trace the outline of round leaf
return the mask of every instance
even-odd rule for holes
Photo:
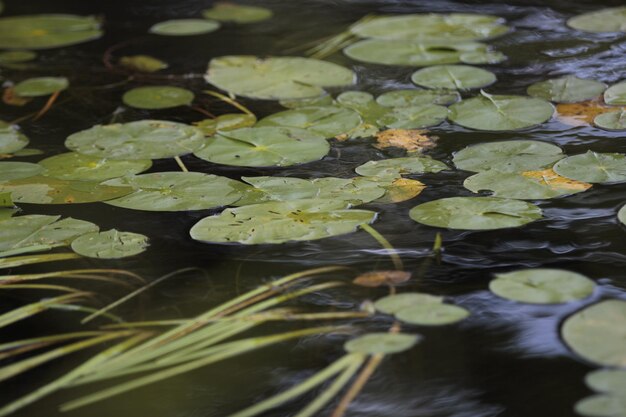
[[[190,105],[194,98],[194,94],[190,91],[182,88],[167,86],[150,86],[135,88],[126,92],[123,96],[122,101],[128,106],[141,109],[162,109]]]
[[[610,130],[626,130],[626,111],[623,109],[613,112],[609,112],[601,114],[595,117],[593,121],[595,125],[603,129]]]
[[[104,158],[128,160],[147,159],[169,158],[190,153],[200,149],[205,143],[204,135],[199,129],[180,123],[158,120],[143,120],[121,124],[100,125],[72,134],[67,139],[65,144],[69,149],[82,154]]]
[[[23,81],[15,85],[13,88],[14,93],[22,97],[34,97],[47,96],[59,91],[66,89],[69,85],[69,81],[64,77],[40,77],[36,78],[31,78]]]
[[[344,345],[344,349],[348,352],[353,353],[359,353],[368,355],[379,354],[391,354],[403,352],[411,348],[420,341],[420,337],[416,335],[411,335],[399,333],[369,333],[351,340]]]
[[[26,178],[38,175],[43,171],[43,167],[37,164],[22,162],[14,162],[11,161],[7,162],[0,162],[0,181],[4,182],[17,179]]]
[[[577,402],[574,408],[577,413],[584,416],[595,417],[621,417],[626,416],[626,398],[614,395],[594,395],[583,399]]]
[[[395,314],[404,309],[420,305],[426,305],[439,304],[443,303],[443,297],[422,293],[402,293],[386,296],[376,301],[374,305],[378,311],[388,314]]]
[[[16,50],[12,51],[6,51],[0,52],[0,64],[10,64],[28,62],[33,60],[38,56],[35,52],[27,50]]]
[[[8,154],[16,152],[22,149],[28,145],[29,141],[27,137],[19,132],[15,127],[6,123],[7,122],[0,121],[0,154]]]
[[[555,164],[554,169],[559,175],[579,181],[583,181],[591,183],[614,183],[626,181],[626,155],[619,153],[599,153],[588,151],[588,153],[571,156],[563,159]]]
[[[408,107],[402,107],[394,108],[376,121],[377,125],[393,129],[416,129],[438,125],[445,120],[448,114],[448,109],[442,106],[431,104]]]
[[[604,83],[592,80],[583,79],[573,76],[566,76],[535,83],[528,87],[527,93],[531,96],[559,103],[574,103],[592,99],[602,94],[607,87]]]
[[[248,114],[238,113],[236,114],[224,114],[212,119],[206,119],[199,122],[195,122],[194,125],[200,129],[207,136],[212,136],[220,131],[227,131],[234,130],[246,127],[253,127],[257,121],[256,116]]]
[[[397,319],[406,323],[417,325],[432,326],[452,324],[462,320],[469,316],[469,312],[464,308],[457,306],[445,304],[423,304],[421,305],[416,305],[399,310],[396,314]]]
[[[131,174],[136,174],[149,169],[152,165],[152,160],[114,160],[85,155],[73,152],[70,152],[46,158],[38,163],[46,170],[43,175],[64,180],[87,181],[94,181],[98,182]]]
[[[414,221],[430,226],[462,230],[491,230],[505,228],[518,227],[542,218],[542,213],[540,208],[530,203],[518,200],[492,197],[451,197],[427,202],[412,208],[409,214]]]
[[[626,6],[622,6],[620,7],[607,8],[582,14],[569,19],[566,24],[575,29],[587,32],[626,32]]]
[[[356,168],[355,172],[360,175],[370,177],[387,177],[398,178],[404,175],[410,174],[433,173],[439,172],[448,168],[445,164],[441,162],[428,157],[405,157],[401,158],[386,159],[377,161],[370,161]]]
[[[424,68],[412,74],[411,79],[415,84],[429,88],[439,89],[460,90],[466,90],[474,88],[481,88],[493,84],[496,80],[496,76],[492,72],[482,69],[465,65],[439,65],[434,67]]]
[[[302,107],[273,114],[259,121],[256,127],[269,126],[276,126],[305,129],[323,136],[327,138],[331,138],[345,133],[355,128],[361,124],[361,119],[358,113],[350,109],[333,106],[325,106],[321,107]]]
[[[219,2],[214,4],[212,8],[204,10],[202,14],[204,18],[218,20],[216,21],[232,22],[242,24],[259,22],[268,19],[272,17],[272,11],[266,8],[253,6],[242,5],[225,2]]]
[[[72,250],[80,255],[92,258],[107,259],[117,259],[132,256],[144,252],[149,245],[147,237],[140,234],[128,232],[123,232],[113,229],[105,232],[95,232],[82,235],[73,241],[71,245]]]
[[[141,72],[150,73],[159,71],[168,67],[167,63],[151,56],[147,55],[134,55],[132,56],[127,56],[121,57],[119,61],[120,65],[132,70]]]
[[[620,210],[618,212],[618,220],[623,224],[626,226],[626,206],[622,206]]]
[[[99,22],[95,17],[58,14],[42,14],[38,15],[18,16],[0,18],[0,48],[7,49],[45,49],[72,45],[98,38],[102,35]]]
[[[588,387],[598,392],[619,394],[626,396],[626,370],[616,370],[600,369],[602,370],[597,370],[590,373],[585,377],[585,382]]]
[[[160,22],[152,26],[149,30],[152,33],[167,36],[182,36],[197,35],[209,33],[219,29],[220,25],[218,22],[206,19],[174,19],[176,20],[171,20]]]
[[[608,88],[604,93],[604,100],[606,104],[613,105],[626,105],[626,80],[616,84]]]
[[[416,90],[396,90],[387,92],[379,96],[376,100],[379,105],[386,107],[405,107],[418,106],[427,104],[448,105],[458,101],[460,97],[458,93],[450,91],[424,90],[414,89]]]

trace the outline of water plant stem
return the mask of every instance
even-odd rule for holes
[[[385,237],[368,224],[362,224],[360,227],[365,231],[371,235],[381,246],[389,251],[389,255],[394,265],[397,270],[404,270],[404,266],[402,260],[396,252],[396,250]]]

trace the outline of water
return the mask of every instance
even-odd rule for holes
[[[583,383],[584,374],[596,368],[572,354],[558,337],[560,322],[576,310],[604,298],[626,298],[626,240],[614,214],[625,201],[626,184],[596,187],[574,196],[538,202],[546,217],[517,230],[475,232],[442,230],[444,248],[441,263],[423,267],[438,230],[417,224],[407,217],[410,207],[443,197],[472,195],[462,187],[466,172],[451,171],[418,177],[429,187],[413,200],[393,205],[369,204],[363,207],[381,213],[375,227],[397,248],[408,269],[418,277],[400,288],[444,295],[473,313],[468,319],[454,326],[419,329],[425,340],[411,351],[387,358],[347,413],[351,417],[401,417],[574,416],[573,403],[590,393]],[[575,35],[563,25],[569,16],[603,7],[622,5],[621,1],[510,1],[506,3],[474,1],[306,1],[268,0],[253,2],[275,10],[275,18],[263,24],[226,27],[207,35],[183,38],[146,37],[147,30],[155,21],[196,16],[211,3],[205,0],[98,2],[32,0],[28,2],[8,2],[5,14],[55,13],[94,14],[105,16],[105,37],[74,47],[42,51],[38,68],[25,71],[3,71],[8,80],[54,74],[70,77],[73,88],[66,93],[73,100],[58,106],[38,122],[22,124],[33,146],[51,154],[62,152],[65,136],[99,123],[109,123],[120,102],[121,94],[129,87],[164,82],[200,91],[207,86],[201,77],[210,58],[228,54],[278,55],[291,47],[336,33],[368,13],[465,12],[494,14],[506,18],[512,32],[489,43],[510,57],[505,63],[488,68],[498,76],[498,83],[487,90],[501,94],[524,94],[528,84],[565,73],[612,83],[623,78],[626,37],[617,35]],[[115,228],[149,235],[152,245],[144,255],[121,261],[78,260],[54,264],[54,268],[106,267],[130,269],[152,280],[175,269],[192,266],[207,272],[182,275],[151,290],[149,294],[115,311],[129,321],[186,318],[257,285],[293,271],[330,264],[350,266],[361,272],[392,267],[376,242],[363,232],[310,242],[248,247],[201,244],[188,238],[188,230],[198,219],[218,211],[156,213],[127,210],[102,204],[58,206],[23,205],[23,214],[58,214],[93,221],[103,229]],[[341,356],[344,336],[315,337],[284,344],[159,383],[69,414],[82,417],[112,416],[195,417],[223,416],[291,386]],[[545,140],[560,145],[567,154],[626,151],[621,135],[590,127],[570,127],[553,120],[529,131],[496,133],[472,131],[446,123],[430,130],[441,139],[430,155],[451,165],[451,153],[476,142],[511,139]],[[582,301],[556,306],[519,305],[493,296],[486,287],[495,272],[538,266],[570,269],[587,275],[599,284],[594,295]],[[243,175],[328,176],[351,177],[355,167],[368,160],[400,155],[377,150],[363,142],[338,143],[323,161],[282,169],[247,169],[216,166],[190,156],[183,158],[190,170],[238,178]],[[100,60],[105,49],[127,40],[133,41],[115,55],[151,54],[171,64],[167,74],[188,74],[187,79],[136,81],[122,87],[93,90],[88,87],[116,83],[124,77],[105,70]],[[410,88],[411,69],[358,64],[339,54],[329,59],[355,69],[360,80],[355,88],[377,94],[391,89]],[[386,290],[348,287],[308,296],[296,305],[304,309],[355,309],[364,301],[385,295]],[[42,332],[75,330],[78,322],[73,314],[56,312],[11,327],[1,340],[13,340]],[[42,367],[2,385],[3,401],[28,391],[78,363],[81,355]],[[143,111],[126,109],[115,117],[120,122],[156,117],[186,123],[203,118],[191,109]],[[94,388],[62,391],[15,415],[56,417],[58,405]],[[40,101],[21,109],[2,105],[2,120],[11,120],[38,109]],[[279,104],[243,100],[259,117],[282,109]],[[361,329],[385,331],[392,321],[380,318],[354,321]],[[311,399],[307,397],[266,414],[279,417],[293,414]],[[115,300],[125,292],[104,285],[89,287],[106,300]],[[178,170],[173,160],[157,161],[151,171]],[[227,105],[207,99],[211,111],[217,114],[232,111]],[[29,294],[5,294],[7,304],[24,302]],[[263,332],[299,328],[297,324],[266,325]],[[52,264],[20,268],[23,272],[46,271]]]

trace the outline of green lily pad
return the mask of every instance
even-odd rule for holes
[[[207,136],[212,136],[221,131],[229,131],[247,127],[251,127],[255,125],[257,121],[256,116],[250,114],[239,113],[235,114],[224,114],[212,119],[206,119],[199,122],[195,122],[194,125],[202,131]]]
[[[618,212],[618,219],[622,224],[626,225],[626,206],[623,206]]]
[[[255,127],[239,129],[218,134],[208,141],[206,146],[194,154],[198,157],[210,162],[227,165],[259,167],[272,166],[287,166],[305,163],[321,159],[327,154],[330,148],[324,137],[315,133],[301,129],[278,127]]]
[[[619,130],[626,130],[626,113],[623,109],[615,112],[611,112],[603,113],[599,115],[594,118],[594,123],[596,126],[606,130],[618,131]]]
[[[98,231],[98,226],[90,222],[69,218],[59,220],[61,216],[37,215],[26,215],[10,218],[0,221],[0,256],[27,252],[35,249],[44,250],[56,247],[69,245],[76,238],[84,234]]]
[[[618,394],[626,396],[626,370],[618,370],[600,369],[602,370],[597,370],[590,373],[585,377],[585,382],[588,387],[598,392]]]
[[[0,154],[10,154],[19,151],[29,144],[29,139],[24,135],[19,132],[14,126],[10,125],[6,122],[0,121]]]
[[[535,83],[528,87],[527,92],[530,96],[540,98],[558,103],[574,103],[593,99],[601,95],[607,88],[606,84],[593,80],[583,79],[573,76],[566,76],[558,78],[552,79]]]
[[[555,162],[566,156],[558,146],[545,142],[526,140],[511,140],[507,141],[490,142],[469,146],[454,154],[453,162],[458,169],[475,172],[494,170],[502,172],[518,172],[544,169],[553,166]]]
[[[605,300],[585,308],[566,319],[561,330],[562,337],[573,351],[588,361],[605,366],[626,367],[626,350],[623,343],[626,338],[626,301],[620,300]]]
[[[214,4],[212,8],[204,10],[202,13],[204,18],[218,20],[216,21],[231,22],[242,24],[253,23],[269,19],[273,15],[272,11],[266,8],[253,6],[242,5],[226,2],[219,2]]]
[[[578,15],[569,19],[567,25],[575,29],[587,32],[599,33],[608,32],[626,32],[626,6],[622,6],[620,7],[606,8]]]
[[[259,121],[256,127],[269,126],[276,126],[305,129],[323,136],[326,138],[331,138],[345,133],[360,125],[361,119],[358,113],[351,109],[333,106],[324,106],[322,107],[302,107],[273,114]]]
[[[407,174],[436,173],[449,168],[443,163],[428,157],[418,157],[414,156],[412,157],[394,158],[368,162],[359,166],[354,170],[357,174],[368,177],[386,177],[397,178]]]
[[[559,175],[579,181],[583,181],[591,183],[616,183],[626,181],[626,155],[619,153],[598,153],[589,151],[584,154],[574,155],[563,159],[555,164],[554,169]]]
[[[176,20],[171,20],[160,22],[152,26],[148,31],[154,34],[168,36],[185,36],[205,34],[215,31],[220,28],[220,23],[218,22],[206,19],[174,19]]]
[[[595,417],[622,417],[626,416],[626,400],[623,396],[611,395],[592,395],[577,402],[574,407],[576,413],[584,416]]]
[[[496,278],[490,282],[489,289],[498,296],[511,300],[527,303],[542,304],[564,303],[570,301],[579,300],[587,297],[593,293],[595,286],[594,282],[581,274],[559,269],[533,268],[519,270],[507,273],[496,274]]]
[[[132,187],[133,192],[123,197],[105,202],[114,206],[137,210],[156,211],[180,211],[209,209],[229,205],[240,199],[243,191],[248,187],[238,181],[219,176],[195,172],[160,172],[131,176],[127,176],[107,181],[104,185],[116,187]]]
[[[45,49],[72,45],[99,38],[102,34],[99,20],[92,16],[81,16],[58,14],[42,14],[38,15],[18,16],[0,18],[0,49]]]
[[[416,305],[429,304],[439,304],[443,303],[443,297],[422,293],[402,293],[386,296],[376,301],[374,305],[377,310],[387,314],[395,314],[402,310]]]
[[[458,42],[491,38],[502,35],[508,32],[508,27],[502,24],[504,20],[495,16],[463,13],[437,14],[432,13],[428,14],[411,14],[399,16],[377,17],[369,21],[352,26],[351,31],[358,36],[368,38],[431,41],[443,41]]]
[[[368,355],[381,354],[391,354],[403,352],[411,348],[421,340],[420,336],[400,333],[369,333],[350,340],[344,344],[344,348],[347,352],[354,353],[359,353]]]
[[[10,64],[28,62],[33,60],[37,57],[37,53],[27,50],[16,50],[12,51],[6,51],[0,52],[0,64]]]
[[[505,198],[526,199],[536,200],[537,199],[548,199],[578,193],[586,190],[592,186],[590,184],[578,181],[573,181],[558,175],[551,170],[516,172],[509,172],[505,173],[492,170],[480,172],[466,179],[463,184],[465,188],[475,193],[482,191],[491,191],[493,196]]]
[[[82,154],[104,158],[128,160],[147,159],[170,158],[194,152],[205,145],[205,137],[199,129],[185,124],[159,120],[142,120],[121,124],[99,125],[70,135],[65,142],[65,146],[74,151]]]
[[[462,320],[468,317],[470,313],[465,309],[458,306],[440,303],[440,304],[430,303],[432,304],[424,304],[416,305],[402,309],[395,314],[396,318],[403,322],[415,325],[434,326],[452,324]]]
[[[37,164],[22,162],[17,162],[10,161],[6,162],[0,162],[0,181],[3,182],[17,179],[26,178],[38,175],[43,171],[43,167]]]
[[[626,105],[626,80],[616,84],[608,88],[604,93],[604,100],[606,104],[613,105]]]
[[[448,115],[448,111],[447,107],[431,104],[408,107],[400,107],[394,108],[376,121],[377,125],[384,127],[395,129],[416,129],[438,125],[444,121]]]
[[[148,55],[134,55],[132,56],[125,56],[120,58],[119,64],[124,67],[136,71],[148,73],[152,73],[164,69],[168,67],[167,63],[161,60]]]
[[[323,96],[315,97],[311,98],[295,99],[287,99],[279,101],[280,105],[286,108],[293,109],[303,107],[310,107],[331,106],[336,104],[334,99],[329,95],[325,95]]]
[[[24,148],[26,149],[21,149],[13,153],[13,156],[18,157],[26,157],[40,155],[45,154],[42,150],[30,148]]]
[[[13,200],[17,203],[44,204],[71,204],[97,202],[104,201],[120,197],[129,193],[133,190],[128,187],[112,187],[89,181],[70,181],[47,177],[39,176],[34,176],[27,178],[19,179],[6,182],[0,183],[0,192],[11,192]]]
[[[125,104],[131,107],[142,109],[163,109],[190,105],[194,99],[194,94],[189,90],[177,87],[165,86],[148,86],[135,88],[128,91],[123,95],[122,99]]]
[[[540,208],[530,203],[518,200],[492,197],[450,197],[424,203],[412,208],[409,214],[414,221],[430,226],[462,230],[492,230],[506,228],[518,227],[542,218],[542,212]]]
[[[541,99],[518,96],[491,95],[481,91],[481,96],[462,101],[451,105],[449,119],[462,126],[472,129],[492,131],[515,130],[528,128],[545,122],[551,118],[555,108],[548,102]]]
[[[127,175],[137,174],[146,170],[152,166],[152,161],[148,159],[144,160],[115,160],[85,155],[73,152],[53,156],[40,161],[39,165],[45,169],[44,176],[56,178],[63,180],[84,181],[93,181],[98,182]]]
[[[233,94],[253,98],[270,100],[311,98],[324,95],[326,87],[342,87],[353,84],[355,80],[355,75],[351,70],[329,62],[314,59],[297,57],[272,57],[263,59],[255,56],[225,56],[211,60],[205,79],[209,84]]]
[[[204,218],[194,225],[190,232],[192,238],[196,240],[213,243],[232,243],[253,244],[282,243],[292,241],[308,241],[355,232],[360,225],[374,222],[377,213],[371,211],[348,209],[348,204],[342,201],[316,200],[272,202],[251,205],[225,210],[220,214]]]
[[[496,80],[496,76],[492,72],[482,69],[465,65],[440,65],[422,69],[412,74],[411,79],[415,84],[425,87],[435,89],[466,90],[476,88],[481,88],[493,84]]]
[[[13,91],[18,95],[22,97],[34,97],[47,96],[66,89],[69,85],[69,81],[64,77],[40,77],[36,78],[31,78],[23,81],[17,84],[13,87]]]
[[[437,90],[416,90],[396,90],[387,92],[381,95],[376,98],[377,103],[385,107],[407,107],[418,106],[427,104],[448,105],[457,101],[461,98],[458,93],[453,91]]]
[[[122,232],[114,229],[104,232],[94,232],[85,234],[72,241],[71,246],[72,250],[80,255],[92,258],[107,259],[114,259],[123,258],[136,255],[145,251],[149,245],[148,239],[145,235],[128,232]]]
[[[393,109],[381,106],[370,93],[359,91],[348,91],[340,94],[337,98],[338,105],[354,110],[359,114],[362,120],[362,124],[350,132],[349,137],[352,138],[367,137],[375,135],[380,129],[378,121]]]

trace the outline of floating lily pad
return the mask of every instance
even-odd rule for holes
[[[120,65],[126,68],[136,71],[148,73],[152,73],[164,69],[168,67],[167,63],[161,60],[148,55],[135,55],[131,56],[127,56],[121,57],[119,61]]]
[[[578,193],[586,190],[590,188],[591,184],[586,183],[574,180],[558,175],[551,169],[537,171],[511,172],[505,173],[492,170],[480,172],[466,179],[463,184],[465,188],[475,193],[482,191],[491,191],[493,196],[506,198],[529,199],[533,200],[538,199],[548,199]]]
[[[411,348],[420,341],[420,337],[416,335],[411,335],[399,333],[369,333],[351,340],[345,343],[344,348],[347,352],[354,353],[359,353],[368,355],[381,354],[391,354],[403,352]]]
[[[587,307],[566,319],[561,330],[562,336],[565,341],[574,352],[589,361],[605,366],[626,367],[626,350],[623,343],[626,338],[626,301],[620,300],[605,300]]]
[[[358,113],[351,109],[334,106],[323,106],[321,107],[302,107],[273,114],[259,121],[258,126],[278,126],[305,129],[323,136],[327,138],[331,138],[347,132],[358,126],[361,122],[361,118]]]
[[[385,185],[386,192],[383,196],[376,200],[376,203],[386,204],[403,202],[413,198],[420,194],[426,187],[426,185],[419,181],[406,178],[395,178],[392,182]]]
[[[397,270],[389,270],[385,271],[371,271],[358,275],[352,282],[353,284],[366,287],[375,288],[385,285],[392,286],[406,282],[411,279],[411,273],[409,272]]]
[[[209,209],[228,205],[240,199],[243,191],[248,187],[238,181],[219,176],[195,172],[160,172],[131,176],[127,176],[107,181],[104,185],[119,187],[132,187],[133,192],[120,198],[105,202],[114,206],[137,210],[156,211],[180,211]]]
[[[384,297],[376,301],[374,305],[377,310],[387,314],[395,314],[404,309],[413,307],[419,305],[424,305],[439,304],[443,303],[443,297],[422,293],[401,293]]]
[[[266,8],[253,6],[242,5],[226,2],[219,2],[214,4],[212,8],[203,11],[203,17],[219,21],[239,23],[240,24],[253,23],[269,19],[273,15],[272,11]]]
[[[44,204],[62,204],[85,203],[104,201],[120,197],[129,193],[133,190],[128,187],[112,187],[89,181],[70,181],[47,177],[39,176],[34,176],[27,178],[19,179],[6,182],[0,183],[0,192],[11,192],[13,200],[17,203]]]
[[[204,136],[200,130],[194,127],[180,123],[158,120],[143,120],[121,124],[99,125],[73,134],[68,137],[65,144],[69,149],[82,154],[105,158],[129,160],[169,158],[194,152],[204,146],[205,142]]]
[[[0,162],[0,182],[3,182],[17,179],[26,178],[38,175],[43,171],[43,167],[37,164],[22,162],[16,162],[11,161],[7,162]]]
[[[604,100],[606,104],[613,105],[626,105],[626,80],[616,84],[608,88],[604,93]]]
[[[606,8],[591,12],[581,14],[571,18],[567,21],[567,25],[575,29],[587,32],[601,33],[606,32],[626,32],[626,6],[622,6],[620,7]]]
[[[6,51],[0,52],[0,64],[10,64],[28,62],[33,60],[38,56],[35,52],[27,50],[16,50],[12,51]]]
[[[616,183],[626,181],[626,155],[619,153],[598,153],[589,151],[584,154],[575,155],[563,159],[555,164],[554,169],[559,175],[579,181],[583,181],[591,183]]]
[[[227,131],[254,126],[257,121],[256,116],[249,114],[240,113],[238,114],[224,114],[212,119],[206,119],[199,122],[195,122],[194,125],[200,129],[206,136],[212,136],[220,131]]]
[[[39,250],[44,250],[60,246],[67,246],[77,237],[86,233],[98,231],[98,226],[90,222],[69,218],[59,220],[61,216],[35,215],[26,215],[6,219],[0,222],[0,256],[6,256],[12,252],[16,253],[29,251],[29,248],[35,249],[40,246]]]
[[[621,417],[626,416],[626,400],[623,396],[611,395],[592,395],[576,403],[574,408],[577,414],[592,417]]]
[[[7,122],[0,121],[0,154],[8,154],[16,152],[22,149],[29,144],[29,140],[26,136],[22,134],[13,126],[6,123]]]
[[[583,79],[573,76],[566,76],[535,83],[528,87],[527,93],[531,96],[559,103],[574,103],[592,99],[601,95],[607,87],[606,84],[593,80]]]
[[[422,69],[412,74],[411,79],[415,84],[425,87],[435,89],[466,90],[476,88],[481,88],[493,84],[496,80],[496,76],[492,72],[482,69],[465,65],[440,65]]]
[[[379,118],[376,122],[379,126],[395,129],[416,129],[438,125],[446,119],[449,111],[446,107],[432,104],[408,107],[397,107],[386,113],[383,117]]]
[[[160,22],[152,26],[149,30],[150,32],[158,35],[171,36],[185,36],[205,34],[215,31],[220,28],[220,23],[218,22],[206,19],[174,19],[176,20],[171,20]]]
[[[555,108],[548,102],[541,99],[518,96],[492,95],[482,92],[480,96],[459,102],[451,106],[449,119],[462,126],[473,129],[495,131],[525,129],[543,123],[551,118]]]
[[[491,230],[505,228],[518,227],[542,218],[542,213],[540,208],[530,203],[518,200],[492,197],[451,197],[427,202],[412,208],[409,214],[414,221],[430,226],[462,230]]]
[[[47,96],[59,91],[65,90],[69,85],[69,81],[64,77],[40,77],[36,78],[31,78],[23,81],[15,85],[13,88],[14,93],[22,97],[34,97]]]
[[[189,90],[177,87],[165,86],[148,86],[135,88],[128,91],[123,95],[122,99],[125,104],[131,107],[142,109],[163,109],[190,105],[194,98],[194,94]]]
[[[618,131],[619,130],[626,130],[626,111],[624,109],[617,111],[604,113],[599,115],[594,118],[594,124],[602,129]]]
[[[545,304],[562,303],[586,298],[593,293],[595,286],[594,282],[581,274],[559,269],[533,268],[515,271],[507,273],[496,274],[496,278],[490,282],[489,289],[498,296],[511,300],[527,303]]]
[[[336,64],[315,59],[296,57],[272,57],[263,59],[255,56],[225,56],[211,60],[205,79],[209,83],[230,93],[247,97],[270,100],[310,98],[325,95],[325,87],[341,87],[353,84],[355,80],[355,74],[350,70]]]
[[[303,107],[312,107],[327,106],[331,106],[336,104],[334,99],[329,95],[325,95],[323,96],[310,98],[296,99],[292,99],[280,100],[279,102],[282,106],[287,108],[292,109]]]
[[[626,396],[626,370],[614,370],[602,369],[589,373],[585,378],[585,382],[588,387],[598,392],[618,394]]]
[[[377,103],[385,107],[405,107],[418,106],[427,104],[448,105],[457,101],[461,98],[457,92],[440,90],[396,90],[387,92],[381,95],[376,98]]]
[[[287,166],[309,162],[321,159],[327,154],[330,148],[328,142],[321,135],[301,129],[278,127],[258,127],[253,128],[246,128],[220,133],[210,140],[205,147],[195,153],[196,157],[215,163],[227,165],[260,167],[271,166]]]
[[[545,142],[526,140],[511,140],[485,143],[469,146],[454,154],[453,162],[458,169],[475,172],[494,170],[502,172],[517,172],[537,170],[548,168],[565,156],[558,146]]]
[[[622,224],[626,225],[626,206],[623,206],[618,212],[618,219]]]
[[[19,16],[0,18],[0,48],[7,49],[45,49],[72,45],[99,38],[103,33],[100,28],[100,23],[94,16],[81,16],[58,14],[43,14],[39,15]]]
[[[93,181],[98,182],[127,175],[137,174],[146,170],[152,166],[152,161],[148,159],[144,160],[115,160],[85,155],[73,152],[69,152],[47,158],[39,162],[39,165],[46,169],[43,175],[64,180],[85,181]]]
[[[502,35],[508,32],[508,27],[502,24],[504,20],[495,16],[463,13],[437,14],[432,13],[428,14],[412,14],[399,16],[377,17],[369,21],[352,26],[351,31],[358,36],[368,38],[430,41],[446,41],[457,42],[490,38]]]
[[[409,157],[397,158],[374,161],[370,161],[357,167],[355,170],[357,174],[368,177],[386,177],[397,178],[409,174],[436,173],[449,168],[445,164],[441,162],[428,157],[415,157]]]
[[[402,309],[395,314],[396,318],[403,322],[415,325],[434,326],[452,324],[462,320],[469,316],[469,312],[465,309],[458,306],[440,303],[441,304],[434,304],[424,304],[416,305]]]
[[[71,246],[72,250],[80,255],[92,258],[107,259],[117,259],[136,255],[145,251],[148,246],[148,239],[145,235],[128,232],[122,232],[114,229],[104,232],[94,232],[85,234],[72,241]]]
[[[216,243],[234,243],[251,244],[282,243],[290,241],[305,241],[318,239],[355,232],[360,225],[374,222],[377,213],[371,211],[348,209],[348,204],[342,201],[316,200],[300,200],[286,202],[272,202],[250,205],[237,208],[224,210],[221,214],[204,218],[194,225],[190,232],[192,238],[200,241]]]

